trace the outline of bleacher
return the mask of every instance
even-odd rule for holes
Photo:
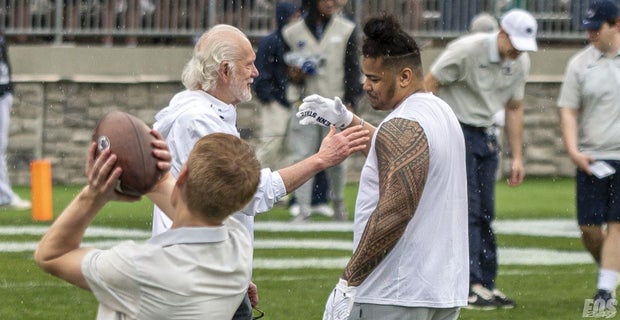
[[[9,39],[19,42],[47,42],[57,44],[67,43],[112,45],[117,44],[135,45],[152,43],[175,44],[192,42],[195,37],[211,26],[220,23],[233,24],[241,29],[252,38],[260,38],[275,28],[274,11],[276,0],[53,0],[0,0],[0,25]],[[498,17],[511,8],[522,8],[532,12],[539,22],[539,36],[541,40],[582,41],[585,36],[579,29],[579,24],[588,1],[568,0],[349,0],[344,10],[360,24],[370,15],[385,12],[397,15],[405,28],[418,38],[448,40],[467,32],[468,23],[476,12],[486,11]]]

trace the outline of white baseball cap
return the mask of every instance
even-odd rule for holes
[[[537,20],[528,12],[521,9],[512,9],[503,16],[500,23],[501,28],[508,34],[510,41],[514,48],[520,51],[537,51],[536,35],[537,29]]]

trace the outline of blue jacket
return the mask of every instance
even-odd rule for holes
[[[262,39],[259,43],[255,64],[259,72],[259,76],[255,79],[253,87],[257,98],[263,103],[268,103],[275,100],[285,107],[290,108],[290,103],[286,97],[286,91],[288,84],[288,67],[284,61],[284,53],[289,50],[282,36],[281,31],[290,16],[299,9],[293,3],[282,2],[277,4],[276,11],[276,16],[278,25],[278,29]]]

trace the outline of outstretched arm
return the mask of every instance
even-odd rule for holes
[[[321,171],[339,164],[352,154],[365,149],[369,139],[367,130],[363,130],[361,126],[354,126],[337,133],[335,127],[332,126],[327,136],[323,139],[319,151],[313,155],[288,167],[278,170],[279,173],[285,185],[286,191],[288,193],[293,191]],[[297,143],[304,143],[302,140]]]
[[[398,118],[385,122],[379,130],[375,143],[379,174],[379,202],[369,219],[358,246],[345,269],[343,278],[348,281],[348,286],[359,286],[375,268],[390,252],[404,233],[418,206],[427,177],[429,165],[429,148],[425,133],[418,123],[410,120]]]
[[[51,226],[41,240],[34,254],[35,261],[40,268],[47,272],[81,288],[88,289],[88,285],[81,271],[81,264],[83,257],[92,249],[79,247],[86,229],[99,210],[110,200],[136,201],[140,197],[131,197],[119,194],[114,191],[115,186],[123,170],[115,166],[116,156],[110,153],[109,149],[103,150],[96,160],[94,156],[96,147],[95,142],[90,146],[87,167],[87,175],[89,179],[89,183],[63,211],[56,221]]]

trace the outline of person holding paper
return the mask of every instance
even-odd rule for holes
[[[590,44],[571,58],[567,66],[558,101],[560,113],[562,137],[568,154],[576,166],[577,212],[578,223],[582,233],[582,242],[599,266],[598,289],[594,299],[604,299],[606,308],[611,312],[609,301],[615,302],[615,291],[620,279],[620,192],[620,177],[614,172],[620,169],[620,97],[620,32],[619,9],[613,0],[594,0],[590,4],[583,21],[583,27],[587,32]]]

